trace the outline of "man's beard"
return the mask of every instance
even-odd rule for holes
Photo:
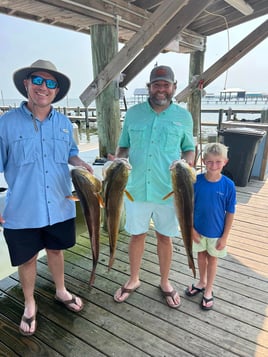
[[[172,98],[173,95],[165,95],[167,96],[163,99],[158,99],[156,96],[150,95],[150,101],[154,103],[156,105],[162,107],[160,106],[165,106],[167,105],[171,102]]]

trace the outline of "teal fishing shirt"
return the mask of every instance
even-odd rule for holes
[[[70,157],[78,155],[78,148],[73,138],[73,130],[71,122],[67,117],[53,109],[44,121],[36,121],[38,131],[35,130],[32,114],[26,107],[26,102],[22,102],[20,107],[9,111],[0,117],[0,172],[4,172],[5,179],[8,185],[5,210],[1,213],[5,220],[4,227],[13,229],[36,228],[54,224],[75,217],[75,203],[65,197],[71,193],[72,188],[68,161]]]
[[[163,197],[172,191],[171,174],[169,167],[173,161],[181,158],[181,153],[195,150],[193,135],[193,123],[191,113],[173,102],[167,109],[160,113],[154,112],[148,101],[136,105],[132,107],[127,111],[121,135],[119,141],[119,147],[129,148],[129,160],[132,167],[127,186],[127,189],[136,201],[151,202],[161,204],[170,204],[171,198],[163,201]]]

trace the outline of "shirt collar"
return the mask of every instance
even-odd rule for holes
[[[27,101],[22,101],[20,107],[26,115],[31,116],[32,118],[32,113],[27,107]],[[47,119],[51,119],[55,111],[54,107],[52,106],[51,105],[51,109],[47,117]]]

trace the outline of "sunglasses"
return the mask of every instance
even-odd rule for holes
[[[54,89],[58,87],[58,82],[52,79],[46,79],[40,76],[32,75],[30,77],[32,84],[39,86],[40,86],[45,82],[48,89]]]

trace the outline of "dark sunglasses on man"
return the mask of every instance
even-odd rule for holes
[[[40,76],[35,75],[31,75],[29,78],[31,79],[31,83],[35,85],[40,86],[45,82],[48,89],[54,89],[58,87],[58,84],[56,80],[50,79],[46,79]]]

